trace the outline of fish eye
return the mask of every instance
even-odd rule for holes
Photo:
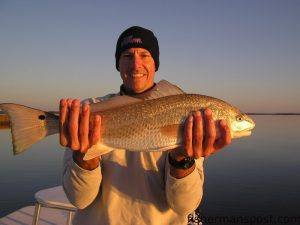
[[[237,115],[239,116],[236,116],[236,120],[240,122],[241,121],[243,121],[243,119],[241,115]]]

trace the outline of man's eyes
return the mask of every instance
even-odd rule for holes
[[[142,54],[141,57],[143,58],[150,57],[150,55],[148,54]]]
[[[132,57],[132,55],[130,54],[122,54],[122,57],[127,57],[125,58]]]
[[[127,58],[132,58],[135,56],[132,54],[128,54],[124,53],[126,54],[122,54],[122,57]],[[142,57],[140,58],[147,58],[152,56],[148,54],[142,54],[138,56]]]

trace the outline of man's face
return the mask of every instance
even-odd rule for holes
[[[155,69],[155,63],[149,51],[145,49],[141,48],[129,48],[131,49],[124,50],[121,55],[119,61],[119,69],[125,90],[129,93],[140,93],[152,87],[154,83]]]

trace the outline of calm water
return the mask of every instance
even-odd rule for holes
[[[201,214],[207,216],[252,216],[271,216],[275,217],[282,216],[288,217],[300,215],[300,116],[253,116],[257,126],[251,137],[235,140],[231,146],[206,160],[205,165],[205,175],[204,198],[200,207]],[[13,156],[11,151],[10,134],[8,130],[0,130],[0,217],[5,215],[21,207],[34,203],[34,193],[41,189],[61,184],[61,165],[63,150],[58,144],[58,136],[49,137],[31,148],[21,155]]]

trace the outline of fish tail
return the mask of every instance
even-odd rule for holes
[[[59,116],[54,114],[21,105],[9,103],[0,104],[0,107],[4,113],[6,113],[9,117],[11,129],[12,137],[13,150],[14,154],[18,154],[24,151],[32,145],[45,137],[49,135],[54,134],[59,132]]]

